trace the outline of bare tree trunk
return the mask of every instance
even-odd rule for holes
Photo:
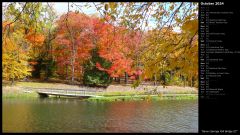
[[[121,82],[121,80],[119,76],[118,79],[119,85]]]
[[[191,87],[193,87],[193,77],[191,75]]]
[[[73,39],[71,31],[69,31],[71,39],[72,45],[72,53],[71,64],[72,74],[71,79],[72,83],[74,80],[75,66],[74,68],[75,60],[76,53],[75,48],[74,39]]]
[[[75,58],[76,53],[75,50],[75,45],[72,31],[69,29],[68,24],[68,17],[66,17],[66,24],[71,40],[72,47],[72,51],[71,55],[72,53],[71,57],[72,55],[71,60],[71,66],[72,72],[71,70],[72,74],[71,77],[71,81],[74,81],[74,77],[75,67],[74,68]],[[68,3],[68,11],[67,16],[69,12],[69,1]]]
[[[74,64],[74,60],[73,59],[75,58],[72,58],[71,64],[72,72],[71,81],[74,81],[74,69],[75,71]]]
[[[68,78],[68,65],[66,63],[66,81]]]
[[[129,83],[128,82],[128,75],[125,71],[125,84]]]
[[[157,85],[157,76],[155,72],[154,75],[154,85]]]
[[[183,78],[184,79],[183,81],[184,83],[183,82],[183,87],[187,86],[186,85],[186,79],[184,75]]]
[[[46,62],[45,69],[45,80],[48,80],[49,75],[48,70],[48,64]]]
[[[11,85],[14,85],[14,78],[11,78]]]

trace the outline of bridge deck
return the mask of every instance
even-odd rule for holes
[[[47,96],[51,95],[62,96],[77,97],[83,97],[87,98],[90,97],[98,97],[97,94],[98,92],[102,92],[103,91],[89,90],[82,90],[66,89],[58,89],[42,88],[34,88],[37,93],[41,96]]]
[[[58,93],[44,92],[37,92],[40,94],[53,95],[59,96],[63,96],[76,97],[92,97],[96,95],[90,95],[84,94],[86,95],[80,94],[71,94],[67,93],[69,94],[65,93]]]

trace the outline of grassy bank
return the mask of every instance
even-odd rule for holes
[[[166,89],[165,89],[161,92],[157,94],[152,94],[145,91],[147,90],[140,90],[142,89],[135,90],[128,86],[115,85],[111,85],[111,86],[107,88],[102,92],[97,93],[97,97],[93,97],[83,100],[92,101],[120,101],[141,100],[169,100],[196,99],[198,98],[197,92],[190,90],[182,88]],[[39,97],[37,93],[35,91],[27,90],[26,87],[31,88],[47,88],[68,89],[77,89],[81,88],[79,86],[75,85],[70,85],[58,83],[52,83],[30,82],[19,82],[14,85],[15,86],[8,85],[2,86],[3,90],[2,91],[2,95],[3,99],[6,98],[37,98]],[[84,88],[88,89],[89,88],[85,87]],[[83,87],[84,86],[81,86],[82,89]],[[152,86],[148,86],[146,87],[150,87]]]
[[[39,97],[37,93],[35,92],[31,92],[33,93],[9,93],[5,94],[7,93],[2,94],[2,98],[4,99],[9,98],[38,98]]]
[[[17,85],[12,86],[10,85],[4,85],[6,86],[2,86],[2,96],[3,100],[5,98],[37,98],[38,96],[38,94],[36,92],[32,91],[27,91],[21,87]]]
[[[155,100],[153,101],[164,100],[194,100],[198,99],[198,96],[196,95],[178,95],[178,96],[171,94],[172,95],[168,94],[170,95],[158,96],[160,95],[143,95],[127,96],[112,96],[96,97],[92,97],[88,99],[86,99],[84,100],[91,101],[107,101],[111,102],[114,101],[133,101],[131,100],[135,101],[144,100],[148,101]]]

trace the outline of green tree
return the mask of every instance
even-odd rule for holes
[[[109,68],[111,65],[111,63],[100,57],[96,48],[94,49],[93,49],[91,53],[92,57],[91,59],[87,61],[84,65],[84,71],[83,82],[85,85],[94,86],[106,86],[111,83],[112,80],[109,75],[106,71],[102,71],[97,68],[96,65],[100,63],[103,68]]]

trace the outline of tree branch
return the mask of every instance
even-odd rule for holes
[[[21,15],[21,14],[24,10],[27,4],[27,2],[26,2],[21,11],[16,17],[14,20],[15,21],[11,21],[13,22],[7,24],[4,29],[3,31],[5,31],[5,30],[7,27],[7,25],[10,29],[10,25],[17,21]]]

